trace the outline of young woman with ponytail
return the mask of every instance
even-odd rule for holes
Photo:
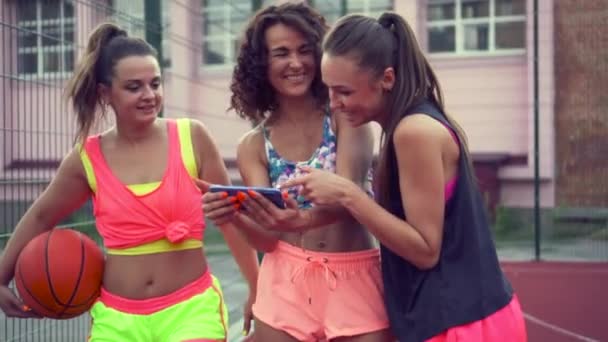
[[[51,228],[92,196],[97,228],[103,240],[107,252],[101,295],[91,309],[92,323],[90,341],[226,341],[227,313],[218,281],[210,274],[202,242],[205,225],[202,209],[201,178],[210,183],[228,184],[229,179],[216,145],[206,128],[199,121],[184,119],[162,119],[157,117],[163,103],[162,77],[154,48],[141,39],[129,37],[125,31],[113,24],[105,23],[97,27],[90,36],[86,50],[67,87],[67,96],[73,106],[78,122],[78,143],[64,159],[51,183],[25,214],[17,226],[0,260],[0,307],[8,317],[33,317],[35,313],[23,310],[23,305],[8,287],[20,251],[35,236]],[[249,285],[254,299],[258,267],[256,253],[229,223],[220,227]],[[115,115],[115,125],[103,133],[88,136],[98,117],[111,111]]]
[[[402,17],[393,13],[384,13],[378,20],[358,15],[347,16],[339,20],[325,37],[321,69],[324,82],[328,86],[332,112],[343,116],[355,127],[374,120],[381,125],[383,133],[381,153],[374,177],[376,202],[353,183],[332,173],[310,169],[308,174],[285,183],[283,187],[303,186],[300,194],[317,205],[340,204],[377,237],[381,244],[381,254],[386,306],[393,332],[400,341],[516,341],[526,341],[525,325],[518,300],[501,270],[493,242],[483,200],[477,187],[464,134],[456,122],[446,113],[438,80],[418,45],[412,30]]]

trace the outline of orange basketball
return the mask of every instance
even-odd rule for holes
[[[53,229],[36,237],[27,244],[18,257],[15,272],[15,282],[18,292],[24,303],[37,313],[43,316],[56,319],[66,319],[78,316],[88,311],[99,295],[103,273],[104,263],[103,253],[93,240],[81,233],[70,229]]]

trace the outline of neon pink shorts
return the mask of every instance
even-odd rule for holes
[[[471,323],[451,328],[439,335],[427,340],[427,342],[446,342],[469,341],[473,342],[490,341],[527,342],[527,335],[523,315],[520,304],[515,294],[508,305],[489,316],[481,320]]]
[[[316,341],[320,339],[330,340],[337,337],[360,335],[389,328],[389,324],[383,301],[383,287],[381,275],[379,250],[375,249],[348,253],[324,253],[305,250],[280,241],[277,248],[271,253],[265,255],[259,272],[256,301],[253,308],[253,312],[256,318],[276,329],[283,331],[301,341]]]

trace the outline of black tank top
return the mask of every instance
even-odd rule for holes
[[[393,332],[401,342],[414,342],[426,340],[441,333],[449,328],[483,319],[507,305],[512,297],[512,289],[501,270],[492,237],[486,208],[474,178],[469,161],[461,146],[458,170],[458,180],[452,197],[446,205],[443,237],[439,260],[436,266],[428,270],[419,269],[384,246],[381,246],[382,267],[385,292],[385,302]],[[396,216],[407,219],[402,205],[396,160],[395,149],[389,159],[391,173],[390,208],[386,208]],[[448,127],[453,128],[436,106],[429,102],[425,102],[409,110],[403,117],[415,113],[427,114]]]

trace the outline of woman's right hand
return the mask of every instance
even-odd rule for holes
[[[224,192],[213,193],[208,191],[210,184],[206,182],[196,179],[195,183],[203,193],[203,204],[202,208],[206,218],[212,220],[215,225],[219,226],[232,221],[239,208],[240,204],[237,202],[237,198],[233,196],[228,196],[228,194]]]
[[[284,191],[283,196],[285,204],[284,210],[278,207],[259,193],[251,190],[247,194],[240,192],[237,197],[242,205],[246,210],[241,213],[247,216],[264,228],[272,231],[287,232],[291,232],[300,231],[311,228],[310,225],[312,219],[310,210],[300,210],[296,200],[288,195]]]
[[[14,293],[8,286],[2,285],[0,287],[0,308],[4,313],[7,317],[24,318],[43,318],[21,302]]]

